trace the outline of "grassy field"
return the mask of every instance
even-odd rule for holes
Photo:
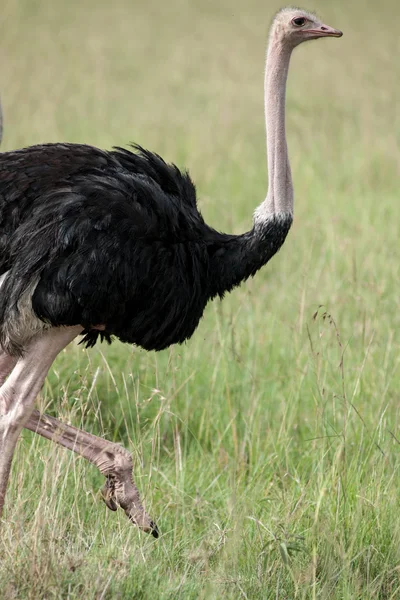
[[[83,460],[25,431],[15,458],[0,540],[0,596],[2,600],[249,599],[395,600],[400,597],[400,349],[399,250],[400,94],[397,2],[390,0],[379,3],[313,0],[324,21],[345,31],[342,40],[323,40],[298,48],[292,61],[288,91],[288,133],[296,199],[295,224],[280,254],[257,276],[221,302],[212,303],[190,343],[156,354],[121,345],[99,346],[89,352],[73,345],[57,359],[39,400],[40,408],[87,430],[125,444],[134,454],[136,481],[163,536],[157,541],[131,526],[122,512],[110,513],[100,499],[101,476]],[[146,0],[69,0],[4,0],[0,26],[0,83],[5,115],[3,151],[45,141],[86,142],[106,148],[135,141],[188,168],[197,184],[200,207],[207,221],[219,229],[238,233],[250,228],[253,208],[263,200],[267,186],[262,89],[264,53],[269,22],[279,3],[263,0]]]

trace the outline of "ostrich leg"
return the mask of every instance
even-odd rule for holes
[[[11,356],[0,349],[0,389],[3,384],[5,380],[12,370],[16,364],[18,358]]]
[[[24,426],[28,429],[80,455],[96,466],[106,478],[106,483],[102,491],[103,499],[110,510],[117,510],[118,505],[123,508],[128,518],[142,530],[152,533],[153,537],[158,537],[158,528],[146,513],[141,502],[138,490],[132,479],[132,470],[133,466],[131,456],[127,450],[121,446],[98,437],[61,422],[53,417],[46,415],[42,415],[35,409]]]
[[[118,505],[124,509],[129,519],[138,525],[143,530],[151,532],[153,536],[158,537],[157,527],[146,513],[141,503],[139,493],[132,479],[132,460],[128,452],[122,447],[65,424],[50,416],[42,415],[35,409],[24,426],[24,427],[79,454],[99,468],[100,472],[106,476],[106,483],[102,491],[103,499],[110,510],[117,510]],[[16,364],[18,359],[0,350],[0,388]]]
[[[42,336],[33,340],[28,347],[24,356],[19,358],[7,380],[3,384],[0,389],[0,518],[2,513],[12,459],[18,438],[23,427],[32,412],[34,401],[42,386],[48,371],[57,354],[77,336],[83,329],[80,327],[56,328],[48,331]],[[11,369],[12,365],[4,358],[2,364],[3,368],[7,362]]]

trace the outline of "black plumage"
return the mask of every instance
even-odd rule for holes
[[[6,272],[0,299],[0,344],[5,344],[2,334],[2,324],[8,319],[18,319],[18,302],[26,291],[32,289],[32,308],[37,317],[53,326],[81,324],[85,329],[85,343],[91,347],[100,336],[110,340],[114,335],[124,342],[136,344],[148,350],[160,350],[174,343],[181,343],[192,335],[198,324],[208,300],[225,293],[253,274],[276,253],[284,241],[291,224],[291,215],[271,217],[248,232],[239,236],[223,234],[206,225],[197,207],[195,188],[188,174],[165,162],[157,155],[136,146],[134,152],[119,147],[108,152],[90,146],[74,144],[48,144],[0,154],[0,276]],[[7,351],[18,355],[24,349],[8,341]],[[103,332],[92,328],[103,325]]]

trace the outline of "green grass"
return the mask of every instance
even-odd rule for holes
[[[400,443],[399,418],[400,335],[399,264],[400,81],[396,61],[400,51],[396,2],[373,3],[317,0],[313,4],[326,22],[345,31],[343,39],[322,41],[300,47],[293,58],[288,87],[288,133],[296,195],[295,224],[280,254],[259,274],[224,300],[211,304],[190,343],[156,354],[116,344],[88,351],[72,346],[57,359],[39,401],[41,408],[94,433],[125,444],[134,453],[136,482],[163,534],[158,541],[135,530],[122,514],[108,512],[98,492],[103,482],[92,465],[25,431],[16,452],[0,540],[0,595],[2,600],[21,599],[272,599],[387,600],[400,598]],[[207,221],[222,230],[240,232],[250,228],[252,211],[264,198],[267,184],[263,121],[262,74],[267,28],[278,3],[258,0],[83,1],[5,0],[0,27],[0,81],[5,117],[4,150],[45,141],[87,142],[104,147],[136,141],[189,169],[197,184],[200,207]]]

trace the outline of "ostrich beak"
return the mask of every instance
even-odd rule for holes
[[[308,34],[309,33],[313,34],[313,37],[342,37],[343,33],[343,32],[337,29],[335,29],[327,25],[323,24],[321,26],[315,29],[310,30],[306,30]]]

